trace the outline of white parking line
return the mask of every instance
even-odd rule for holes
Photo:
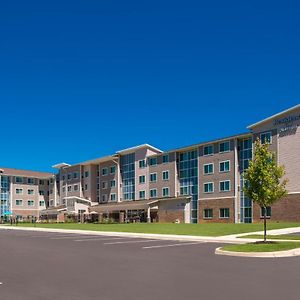
[[[126,239],[126,237],[108,238],[102,237],[104,238],[95,238],[91,239],[93,238],[87,239],[89,238],[85,239],[79,239],[73,241],[78,242],[94,241],[104,241],[115,240]]]
[[[65,236],[53,237],[49,238],[52,240],[56,240],[69,239],[84,238],[91,239],[93,236],[78,236],[74,235],[75,236]],[[94,236],[95,237],[100,237],[98,236]]]
[[[144,243],[149,242],[158,241],[157,239],[153,240],[148,240],[144,239],[146,240],[131,241],[133,240],[129,241],[119,242],[103,243],[106,245],[122,244],[133,243]]]
[[[163,245],[150,246],[146,247],[142,247],[142,249],[152,249],[157,248],[172,247],[183,246],[192,245],[201,244],[205,242],[193,242],[191,243],[179,243],[175,244]]]

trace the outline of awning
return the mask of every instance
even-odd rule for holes
[[[190,201],[190,197],[180,197],[176,198],[166,198],[147,200],[139,200],[125,201],[117,203],[100,204],[96,206],[94,206],[90,208],[90,212],[97,213],[117,212],[125,210],[146,210],[150,208],[150,209],[158,206],[160,202],[169,201],[183,201],[188,202]]]

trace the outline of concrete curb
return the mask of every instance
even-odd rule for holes
[[[300,248],[297,248],[289,250],[284,251],[266,252],[237,252],[221,250],[221,246],[215,250],[215,254],[217,255],[221,255],[239,257],[245,257],[264,258],[278,258],[291,257],[300,256]]]
[[[222,237],[214,237],[198,236],[180,235],[158,234],[137,233],[119,232],[98,231],[84,230],[76,230],[58,229],[48,228],[16,227],[6,226],[0,225],[0,230],[7,230],[30,231],[44,232],[55,233],[64,233],[71,234],[90,235],[97,236],[95,235],[108,236],[124,237],[137,238],[141,238],[162,240],[191,241],[198,242],[196,241],[202,242],[219,243],[238,244],[242,244],[251,242],[251,239],[236,239],[234,238],[230,239]]]

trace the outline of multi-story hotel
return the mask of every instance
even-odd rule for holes
[[[285,166],[288,180],[288,196],[266,210],[273,220],[300,221],[300,104],[289,109],[249,126],[247,133],[237,135],[164,152],[150,145],[146,144],[119,151],[112,155],[72,165],[61,163],[53,166],[58,170],[56,174],[1,168],[0,172],[1,184],[1,218],[11,217],[26,218],[33,215],[41,219],[62,221],[78,216],[100,221],[109,218],[122,222],[131,221],[200,223],[205,222],[242,222],[247,223],[259,221],[262,213],[260,208],[244,195],[243,190],[244,183],[243,175],[248,166],[253,154],[253,143],[257,138],[270,144],[270,149],[276,153],[278,164]]]

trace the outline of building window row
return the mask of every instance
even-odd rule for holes
[[[16,206],[23,206],[23,200],[21,199],[16,199],[15,202]],[[33,200],[27,200],[27,205],[29,206],[33,206],[35,205],[35,201]],[[43,201],[39,201],[40,206],[44,206],[45,204],[45,202]],[[43,203],[43,205],[40,204]]]
[[[230,209],[228,208],[220,208],[219,211],[219,218],[222,219],[228,219],[230,216]],[[213,217],[213,210],[212,208],[208,208],[203,210],[203,219],[212,219]]]
[[[226,180],[224,181],[220,181],[219,184],[219,192],[229,192],[231,189],[231,184],[230,180]],[[206,182],[208,183],[204,183],[204,193],[213,193],[214,191],[214,182]]]
[[[163,171],[162,174],[162,180],[167,181],[169,180],[169,171]],[[150,176],[149,181],[152,182],[156,182],[157,180],[157,173],[151,173]],[[139,183],[142,184],[146,183],[146,175],[140,175],[139,178]]]
[[[229,152],[230,150],[230,141],[219,142],[219,147],[218,152],[221,153]],[[214,154],[214,145],[208,145],[203,147],[203,155],[205,156],[209,156]]]
[[[16,188],[16,191],[15,189],[16,194],[23,194],[23,189],[21,188]],[[28,189],[27,192],[28,195],[34,195],[35,191],[34,193],[34,189]]]

